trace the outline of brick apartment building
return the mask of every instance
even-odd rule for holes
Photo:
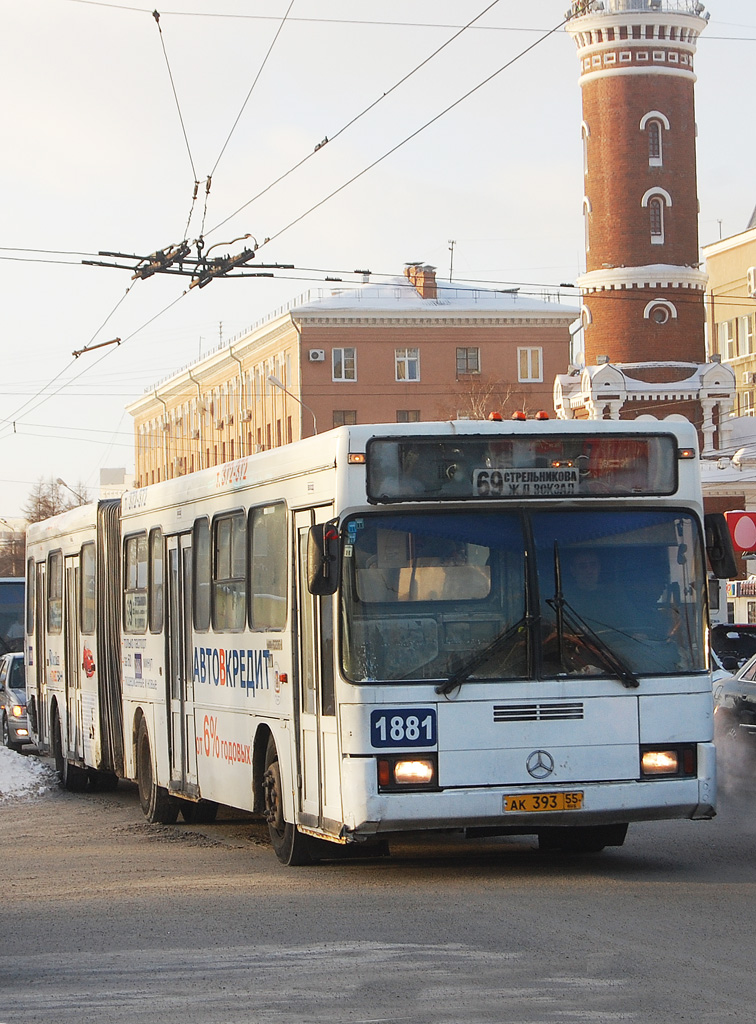
[[[519,408],[532,413],[550,406],[553,379],[569,365],[570,328],[579,313],[576,308],[512,291],[459,287],[437,281],[434,268],[411,264],[402,276],[387,282],[309,296],[154,387],[126,408],[134,418],[136,455],[135,484],[141,486],[232,460],[346,423],[421,421],[464,417],[483,418],[496,410],[506,417]]]

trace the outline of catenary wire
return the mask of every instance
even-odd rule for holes
[[[334,133],[326,137],[324,141],[306,155],[295,164],[208,232],[211,233],[259,199],[286,178],[297,170],[322,149],[325,143],[332,143],[340,136],[425,66],[460,36],[464,32],[470,28],[500,1],[494,0],[487,7],[457,31],[416,66],[381,95]]]

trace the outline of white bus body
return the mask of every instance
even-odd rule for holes
[[[129,493],[121,500],[120,553],[97,564],[97,601],[116,608],[120,623],[122,764],[110,725],[113,683],[95,688],[83,669],[85,636],[50,614],[50,559],[64,560],[66,607],[76,601],[76,566],[83,543],[99,538],[95,511],[70,513],[28,530],[28,591],[36,603],[27,641],[30,689],[38,695],[38,741],[50,744],[57,720],[70,769],[138,780],[143,809],[151,820],[211,820],[218,803],[265,813],[277,855],[286,863],[302,863],[333,850],[323,842],[373,844],[406,831],[451,829],[504,834],[537,834],[543,846],[589,850],[622,843],[628,821],[711,817],[715,812],[715,758],[706,634],[706,558],[695,430],[688,423],[458,422],[349,427]]]

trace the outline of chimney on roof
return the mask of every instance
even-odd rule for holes
[[[422,299],[437,299],[436,268],[430,265],[412,264],[407,264],[405,268],[404,272],[410,282],[416,289]]]

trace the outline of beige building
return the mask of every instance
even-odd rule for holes
[[[413,265],[391,282],[309,294],[231,342],[153,387],[127,409],[134,418],[136,455],[135,486],[141,486],[225,462],[347,423],[406,422],[464,417],[483,418],[495,411],[507,417],[520,408],[531,414],[550,407],[552,379],[569,366],[570,329],[579,311],[558,302],[558,295],[537,299],[511,291],[459,287],[437,281],[433,267]]]
[[[710,352],[717,355],[735,371],[737,393],[735,414],[742,416],[756,416],[756,344],[754,337],[756,310],[756,216],[746,231],[703,247],[709,280],[706,293],[707,327]]]

